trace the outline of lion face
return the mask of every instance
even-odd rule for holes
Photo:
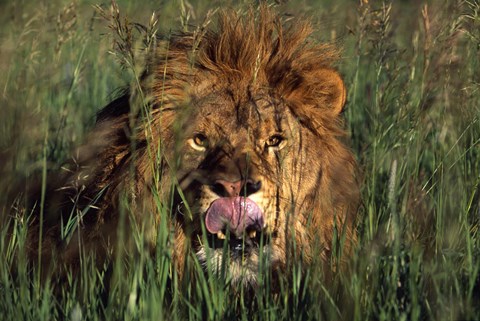
[[[284,241],[281,236],[284,232],[280,222],[285,222],[285,217],[293,199],[287,197],[285,192],[292,193],[294,188],[308,182],[302,182],[294,169],[298,159],[292,157],[292,153],[298,152],[300,137],[299,127],[292,114],[285,105],[276,101],[267,95],[260,95],[238,105],[231,97],[222,93],[213,93],[195,102],[193,108],[194,112],[184,120],[182,146],[180,150],[181,159],[180,164],[186,164],[179,169],[179,183],[183,187],[192,211],[192,217],[195,233],[200,234],[203,229],[206,234],[205,238],[192,237],[193,247],[200,261],[215,272],[220,271],[224,254],[224,245],[227,245],[229,257],[229,269],[234,279],[240,276],[247,279],[254,279],[257,274],[259,254],[265,256],[270,263],[274,265],[283,261],[285,253],[279,249]]]
[[[236,100],[221,86],[215,86],[216,90],[201,98],[193,97],[172,128],[176,128],[175,139],[176,148],[172,146],[166,149],[176,152],[169,153],[170,163],[180,164],[175,171],[185,198],[177,208],[182,217],[184,226],[194,252],[202,265],[217,275],[226,267],[233,282],[255,283],[261,261],[276,270],[285,265],[287,253],[287,239],[294,236],[299,240],[299,251],[305,251],[312,243],[321,246],[325,239],[319,239],[321,230],[309,232],[309,224],[313,224],[313,229],[328,228],[326,222],[321,222],[322,217],[329,221],[328,213],[318,213],[319,202],[330,197],[328,190],[322,191],[322,172],[330,171],[328,157],[332,148],[310,130],[306,128],[292,111],[292,106],[262,90],[255,92],[245,89],[244,99]]]

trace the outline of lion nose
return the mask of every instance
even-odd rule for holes
[[[222,197],[233,197],[242,196],[246,197],[257,192],[261,189],[261,181],[255,181],[251,179],[244,180],[240,180],[233,182],[221,179],[217,179],[211,187],[212,191],[218,195]]]

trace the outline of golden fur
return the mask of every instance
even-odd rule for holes
[[[202,222],[209,206],[218,196],[211,189],[213,177],[247,176],[261,182],[261,189],[249,196],[262,209],[265,221],[263,233],[269,240],[262,250],[268,255],[272,268],[279,270],[285,267],[289,253],[289,241],[295,238],[296,247],[307,262],[327,259],[331,253],[334,228],[345,237],[345,252],[355,238],[353,223],[358,203],[358,190],[355,174],[356,165],[351,153],[340,140],[343,135],[341,116],[346,94],[342,79],[332,66],[338,53],[331,45],[317,44],[310,38],[311,28],[307,22],[295,20],[287,26],[264,5],[257,12],[253,10],[243,15],[231,11],[220,13],[217,25],[201,32],[173,34],[169,39],[159,41],[156,51],[148,61],[141,83],[141,90],[127,92],[98,113],[97,123],[85,145],[75,153],[74,159],[47,192],[48,197],[43,216],[42,248],[45,262],[53,255],[69,266],[76,266],[81,252],[92,253],[100,263],[112,253],[117,253],[118,231],[123,226],[142,231],[148,248],[154,250],[159,224],[165,223],[174,230],[173,255],[177,270],[182,273],[184,258],[193,253],[207,267],[206,260],[218,263],[222,260],[222,249],[213,249],[209,255],[202,240]],[[248,282],[254,283],[260,249],[255,249],[249,256],[239,260],[232,260],[229,267],[234,279],[239,277],[241,270]],[[78,225],[67,239],[60,238],[61,222],[73,217],[78,220]],[[30,242],[32,255],[36,255],[39,239],[39,217],[32,222]],[[196,144],[200,132],[204,146]],[[123,249],[128,250],[129,239]]]

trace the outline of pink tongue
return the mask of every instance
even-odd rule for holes
[[[213,202],[207,211],[205,221],[206,228],[210,233],[215,234],[228,227],[231,233],[238,237],[241,236],[246,229],[262,230],[264,223],[262,212],[256,203],[249,198],[241,197],[225,197],[217,199]]]

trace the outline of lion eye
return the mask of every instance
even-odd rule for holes
[[[265,142],[267,147],[278,147],[284,140],[284,138],[282,136],[278,135],[274,135],[270,137]]]
[[[202,150],[202,151],[206,149],[208,145],[208,141],[206,136],[202,134],[198,133],[200,134],[195,134],[193,138],[191,139],[190,140],[190,144],[194,149],[198,150]]]

